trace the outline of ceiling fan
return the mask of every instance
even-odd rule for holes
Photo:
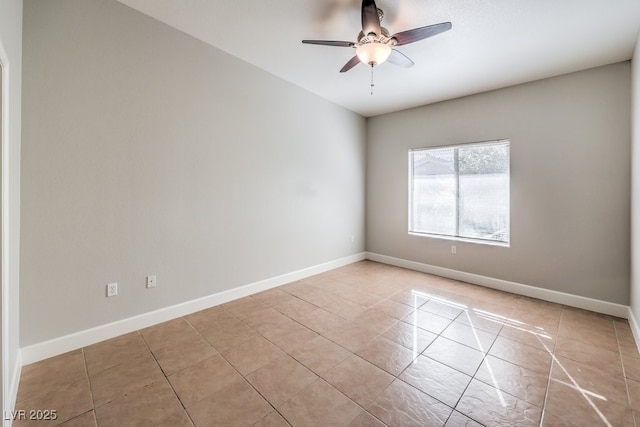
[[[403,67],[408,68],[414,65],[413,61],[401,52],[393,48],[422,40],[448,30],[452,28],[452,24],[447,22],[411,29],[390,35],[387,29],[381,26],[383,11],[377,8],[374,0],[363,0],[361,12],[362,30],[358,35],[357,42],[321,40],[302,40],[302,43],[330,46],[356,48],[356,55],[347,62],[340,71],[342,73],[348,71],[360,62],[370,65],[372,68],[388,60],[391,63]]]

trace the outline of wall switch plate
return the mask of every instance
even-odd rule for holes
[[[155,275],[151,275],[146,277],[146,286],[147,288],[151,288],[156,287],[156,277]]]
[[[457,253],[457,249],[456,246],[451,246],[451,252],[452,254],[456,254]]]
[[[107,297],[109,297],[116,296],[118,291],[117,290],[117,283],[111,283],[107,285]]]

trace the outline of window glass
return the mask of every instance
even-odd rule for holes
[[[509,243],[509,194],[510,190],[509,149],[509,141],[495,141],[495,142],[410,150],[410,164],[409,231],[412,233],[505,243]]]

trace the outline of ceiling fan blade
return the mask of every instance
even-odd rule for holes
[[[377,35],[381,35],[381,30],[380,19],[378,14],[378,10],[374,0],[363,0],[362,5],[362,26],[363,32],[366,36],[370,33],[374,33]]]
[[[443,23],[422,27],[400,32],[391,36],[397,40],[396,46],[404,45],[418,41],[438,34],[451,29],[453,25],[449,22],[445,22]]]
[[[388,62],[392,63],[392,64],[406,68],[410,68],[414,65],[413,61],[405,55],[399,51],[392,49],[390,56],[388,58]]]
[[[355,56],[349,60],[343,67],[340,71],[340,73],[343,73],[348,71],[358,64],[360,61],[358,57],[359,56]]]
[[[306,44],[323,45],[327,46],[344,47],[354,47],[356,43],[345,41],[340,41],[320,40],[302,40],[302,43]]]

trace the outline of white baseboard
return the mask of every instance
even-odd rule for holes
[[[639,352],[640,352],[640,325],[638,324],[634,314],[631,308],[632,307],[629,307],[628,314],[628,320],[634,339]]]
[[[628,306],[590,298],[527,285],[470,273],[392,257],[369,252],[365,256],[370,260],[413,270],[445,277],[512,293],[579,308],[623,318],[629,318],[629,310]]]
[[[127,333],[151,326],[240,298],[279,286],[366,259],[366,253],[360,253],[332,261],[242,286],[204,297],[121,320],[28,346],[21,349],[22,359],[23,364],[29,364],[60,354],[80,348]]]

